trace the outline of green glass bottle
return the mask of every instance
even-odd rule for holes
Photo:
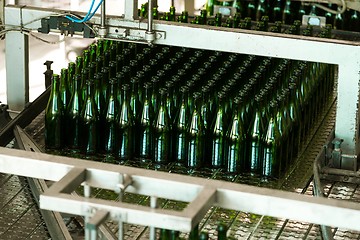
[[[218,106],[216,114],[214,121],[212,125],[212,144],[211,148],[212,152],[211,159],[211,166],[214,168],[219,168],[223,167],[226,152],[225,150],[226,146],[226,140],[225,142],[226,137],[225,135],[227,120],[225,110],[225,96],[219,93],[217,97],[218,97]]]
[[[264,137],[264,141],[262,175],[266,177],[279,177],[281,170],[281,165],[283,162],[282,157],[284,157],[281,150],[282,144],[281,127],[282,115],[278,108],[278,103],[274,100],[270,102],[269,115],[269,119],[266,131]]]
[[[201,95],[198,91],[193,94],[193,99],[195,107],[192,113],[188,129],[188,151],[187,164],[189,168],[199,168],[203,165],[204,161],[204,141],[205,131],[202,117],[201,116]]]
[[[160,95],[160,100],[157,112],[156,114],[154,134],[155,135],[154,142],[154,160],[157,165],[165,164],[170,162],[172,145],[171,138],[171,130],[172,132],[171,126],[172,124],[169,117],[166,103],[167,95],[167,91],[164,87],[159,89]]]
[[[83,52],[83,67],[85,68],[89,66],[90,60],[90,51],[87,49],[86,48]]]
[[[77,56],[75,62],[75,74],[81,74],[81,72],[83,68],[83,57],[81,56]]]
[[[82,118],[81,111],[83,106],[83,102],[81,94],[81,75],[77,73],[74,77],[74,89],[70,98],[69,104],[67,110],[67,125],[68,133],[67,142],[67,146],[75,152],[79,152],[81,149],[81,140],[82,136],[81,127],[82,121],[81,123]]]
[[[332,25],[334,24],[335,14],[332,13],[327,11],[325,14],[326,22],[326,24],[330,24]],[[336,5],[335,4],[333,5],[332,3],[328,3],[328,7],[327,5],[328,8],[336,11],[336,7],[335,7]]]
[[[130,88],[129,84],[122,84],[122,90],[120,106],[121,106],[117,117],[117,135],[118,133],[117,140],[118,144],[117,151],[117,156],[121,164],[126,160],[132,159],[134,152],[134,120],[133,115],[130,104]]]
[[[241,17],[240,13],[236,13],[233,20],[233,27],[236,28],[240,28],[241,18]]]
[[[189,238],[187,239],[192,240],[198,240],[199,238],[199,226],[198,224],[190,231],[189,236]]]
[[[175,21],[176,19],[176,10],[174,6],[170,6],[169,15],[169,21]]]
[[[134,140],[135,138],[134,145],[134,152],[137,153],[139,152],[139,148],[140,146],[138,141],[140,132],[139,130],[141,114],[142,107],[140,103],[139,96],[140,89],[139,88],[139,80],[137,76],[130,78],[131,89],[130,104],[130,106],[133,114],[134,124]]]
[[[263,112],[264,110],[262,104],[262,100],[263,96],[259,94],[255,96],[255,98],[254,109],[250,126],[249,137],[248,135],[250,147],[249,148],[249,160],[248,164],[249,164],[250,171],[256,173],[260,173],[263,151],[261,142],[264,130],[264,120],[263,116],[264,116]]]
[[[117,80],[116,78],[112,78],[109,83],[109,91],[108,98],[106,101],[107,105],[106,107],[104,127],[104,148],[107,155],[114,157],[115,155],[117,143],[117,123],[116,118],[118,114],[119,103],[117,97]]]
[[[159,105],[159,93],[158,95],[159,87],[160,77],[156,75],[151,78],[152,88],[152,95],[151,99],[152,105],[153,108],[155,113],[159,112],[158,111]]]
[[[360,17],[358,11],[354,10],[352,10],[352,14],[349,21],[348,27],[350,31],[360,32]]]
[[[222,25],[225,27],[229,28],[233,28],[234,27],[234,23],[233,18],[230,18],[230,17],[226,19],[224,24]]]
[[[251,23],[252,19],[250,17],[246,17],[240,24],[240,28],[243,29],[245,29],[250,30],[251,28]]]
[[[97,44],[93,43],[89,46],[89,63],[95,62],[96,60],[96,59],[97,55],[96,57]]]
[[[62,68],[64,69],[61,69],[60,85],[59,89],[61,101],[62,101],[64,111],[67,107],[70,99],[70,91],[68,87],[68,71],[66,68]]]
[[[282,15],[282,20],[284,24],[288,24],[288,25],[293,23],[294,19],[293,13],[292,10],[291,0],[287,0],[285,4],[285,5]]]
[[[96,153],[98,149],[98,136],[97,136],[99,128],[99,116],[95,102],[94,95],[94,82],[88,80],[86,81],[87,91],[86,98],[83,104],[81,115],[82,117],[82,137],[83,143],[82,145],[84,149],[84,154],[91,155]]]
[[[110,52],[109,50],[105,51],[104,49],[104,54],[102,55],[103,59],[103,66],[108,66],[110,61]],[[128,49],[123,49],[126,50]],[[124,58],[125,60],[125,57]]]
[[[303,15],[306,15],[307,11],[306,10],[305,4],[301,3],[296,14],[296,17],[294,17],[298,20],[302,20]]]
[[[179,110],[175,119],[175,125],[173,143],[174,150],[173,148],[174,158],[175,162],[180,165],[186,165],[187,161],[187,138],[186,138],[189,120],[190,118],[190,109],[188,105],[189,97],[188,98],[189,91],[188,87],[184,86],[183,85],[180,89],[181,95],[181,104],[179,108]]]
[[[222,14],[220,13],[216,13],[215,18],[215,26],[220,27],[222,26]]]
[[[62,129],[64,117],[64,111],[59,90],[60,82],[59,75],[53,73],[52,82],[51,93],[49,99],[45,112],[45,142],[46,148],[51,149],[60,149],[63,145],[63,139],[64,129]]]
[[[174,82],[171,80],[169,80],[165,82],[165,86],[168,92],[167,97],[166,103],[169,117],[171,122],[173,123],[175,118],[176,113],[176,109],[177,110],[175,105],[177,101],[178,96],[177,91],[176,91]]]
[[[87,91],[87,81],[89,78],[89,68],[83,68],[81,71],[81,94],[83,101],[86,101]]]
[[[282,21],[282,2],[284,1],[280,0],[276,0],[274,4],[274,5],[271,16],[270,21],[273,22],[278,21]]]
[[[98,39],[96,43],[97,47],[96,48],[96,53],[97,57],[100,56],[102,56],[104,52],[104,39]]]
[[[159,18],[158,8],[156,5],[154,8],[153,6],[152,12],[153,18],[154,20],[158,20]]]
[[[296,157],[296,155],[298,151],[296,150],[300,150],[301,146],[301,132],[302,126],[300,123],[300,105],[297,94],[297,87],[296,80],[292,80],[290,81],[288,89],[290,93],[289,96],[289,103],[288,105],[290,117],[291,118],[293,127],[292,128],[292,133],[294,137],[294,147],[295,151],[294,154]]]
[[[139,96],[140,91],[143,89],[139,88],[140,81],[138,76],[135,76],[130,79],[131,88],[131,92],[130,103],[131,109],[134,115],[134,121],[137,126],[140,118],[142,108],[140,100],[141,96]]]
[[[200,19],[200,24],[204,25],[207,24],[207,11],[206,9],[202,9],[200,12],[200,17],[201,21]]]
[[[170,233],[170,240],[180,240],[180,232],[175,230],[171,230]]]
[[[67,84],[70,92],[69,96],[71,96],[73,92],[74,79],[76,66],[74,62],[69,62],[68,67],[68,75],[67,79],[68,83]]]
[[[237,14],[240,14],[238,15],[241,19],[241,17],[245,17],[245,9],[241,0],[234,0],[232,3],[232,7],[236,8]]]
[[[309,12],[309,15],[314,16],[318,16],[319,14],[318,15],[318,10],[316,6],[317,5],[312,5]]]
[[[179,17],[178,15],[177,21],[181,23],[188,23],[188,13],[187,11],[183,11]]]
[[[207,0],[206,6],[205,7],[208,14],[208,16],[213,16],[214,14],[214,6],[216,1],[214,0]]]
[[[96,73],[100,73],[102,72],[103,64],[103,57],[101,56],[97,56],[95,61],[96,65],[96,69],[95,71]]]
[[[112,41],[107,39],[103,39],[103,54],[107,54],[105,53],[109,52],[110,48],[112,44]]]
[[[170,230],[166,229],[162,229],[164,228],[160,229],[160,233],[159,240],[169,240],[170,238]]]
[[[252,20],[256,20],[257,11],[255,2],[254,0],[250,0],[249,2],[248,0],[247,9],[247,13],[246,17],[251,19]]]
[[[117,53],[117,48],[116,44],[111,44],[110,48],[109,52],[110,50],[110,61],[116,61]]]
[[[199,236],[199,240],[208,240],[209,238],[209,236],[207,232],[202,231]]]
[[[259,0],[256,13],[256,21],[260,21],[263,16],[267,16],[268,14],[268,5],[266,0]]]
[[[140,121],[139,134],[139,151],[138,156],[141,161],[153,161],[154,137],[154,124],[153,126],[154,118],[154,114],[152,106],[151,101],[152,86],[150,82],[146,82],[144,85],[144,99],[143,104]]]
[[[226,157],[226,172],[234,174],[239,173],[244,170],[246,157],[247,156],[246,151],[247,149],[246,132],[243,120],[243,116],[242,116],[245,103],[243,99],[237,96],[234,100],[234,109],[235,109],[231,123],[227,134],[227,138],[228,144]]]
[[[228,228],[227,227],[224,223],[219,223],[217,227],[217,239],[220,240],[226,240],[227,238],[227,232]]]
[[[140,10],[140,16],[141,18],[145,18],[147,17],[148,9],[148,4],[147,2],[143,4],[142,3]]]

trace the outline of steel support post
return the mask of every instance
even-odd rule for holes
[[[28,69],[29,58],[28,37],[20,32],[9,32],[6,34],[5,51],[6,70],[7,92],[7,104],[9,105],[9,109],[13,111],[20,111],[24,109],[25,105],[29,100],[29,67]],[[23,24],[22,12],[22,8],[18,8],[15,15],[11,10],[11,12],[5,11],[5,24],[9,25],[20,26]],[[5,29],[11,28],[10,26]]]
[[[335,128],[335,137],[345,140],[341,143],[342,155],[340,168],[357,171],[357,157],[359,154],[359,97],[360,69],[360,55],[359,50],[348,56],[349,61],[340,62],[338,66],[339,77],[338,78],[337,103],[337,108]]]
[[[138,0],[128,0],[124,1],[125,6],[124,7],[124,19],[127,20],[133,20],[138,19],[138,12],[137,14],[138,8]]]
[[[29,37],[19,32],[8,32],[6,35],[6,50],[5,54],[6,64],[7,95],[7,103],[10,110],[15,111],[19,111],[24,110],[25,104],[29,102],[29,66],[28,68],[29,60],[28,38]],[[7,20],[7,16],[5,16],[6,24],[8,24]]]

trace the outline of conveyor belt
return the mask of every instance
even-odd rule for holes
[[[49,239],[49,235],[36,203],[32,195],[25,178],[13,175],[9,175],[0,173],[0,196],[1,194],[0,203],[0,239]]]

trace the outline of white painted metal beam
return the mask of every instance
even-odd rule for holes
[[[61,193],[54,191],[47,192],[41,196],[41,207],[45,209],[86,216],[96,210],[105,210],[109,212],[111,218],[130,223],[158,227],[163,227],[183,231],[188,231],[197,224],[200,218],[211,205],[219,207],[263,215],[302,221],[360,231],[360,204],[346,201],[312,197],[294,193],[239,184],[193,177],[128,167],[123,166],[50,155],[38,153],[34,153],[4,148],[0,148],[0,172],[57,181],[61,179],[73,169],[86,169],[85,181],[92,187],[106,188],[117,185],[119,178],[110,177],[120,173],[129,175],[133,180],[134,185],[125,190],[129,192],[151,196],[165,197],[172,200],[185,199],[191,203],[182,211],[176,211],[157,209],[141,206],[92,198],[85,198]],[[190,185],[201,191],[195,192],[190,187],[186,194],[186,190]],[[155,184],[160,184],[163,190],[152,188]],[[180,191],[172,186],[182,186]],[[87,174],[96,171],[103,174]],[[183,194],[188,197],[178,197]],[[168,183],[161,184],[160,180]]]

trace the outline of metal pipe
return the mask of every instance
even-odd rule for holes
[[[151,196],[150,199],[150,207],[154,209],[155,209],[159,206],[157,206],[158,202],[157,201],[157,197]],[[149,239],[152,240],[156,240],[156,231],[155,227],[150,227],[150,234]]]
[[[87,224],[89,222],[90,218],[89,213],[85,216],[84,221],[85,219],[85,240],[91,240],[92,238],[92,233],[90,229],[88,229]],[[84,197],[86,198],[90,198],[91,192],[91,186],[86,183],[85,182],[83,187],[84,189]]]
[[[106,37],[107,33],[106,24],[105,26],[106,22],[106,7],[105,0],[103,0],[102,4],[101,5],[101,11],[100,26],[98,31],[98,35],[101,39],[102,38]]]
[[[103,0],[102,4],[101,5],[101,28],[105,28],[105,24],[106,12],[105,0]]]
[[[314,188],[314,195],[317,197],[324,197],[324,194],[322,189],[321,184],[319,173],[319,172],[321,168],[321,156],[325,156],[326,152],[324,147],[324,150],[317,158],[314,163],[313,170],[314,176],[313,180]],[[330,227],[328,227],[330,226],[320,225],[321,233],[323,239],[326,240],[333,240],[333,234]]]
[[[152,29],[153,21],[152,8],[153,8],[152,4],[152,0],[148,0],[148,24],[147,31],[150,32],[148,33],[153,32],[153,27]]]

